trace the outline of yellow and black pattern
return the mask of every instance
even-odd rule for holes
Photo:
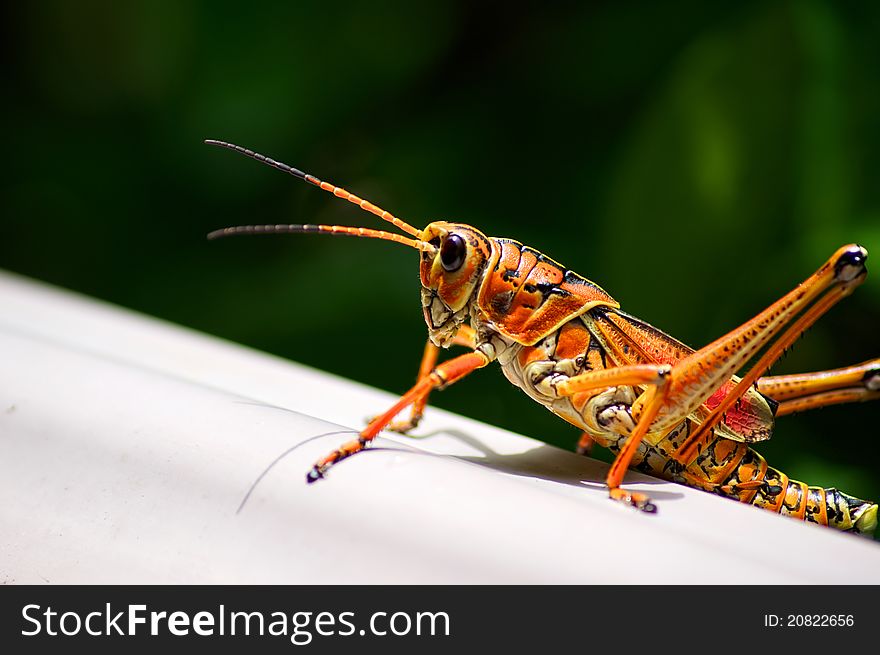
[[[745,444],[714,435],[707,447],[693,463],[684,468],[670,456],[694,424],[686,420],[655,446],[646,446],[635,468],[644,472],[688,485],[695,486],[787,516],[859,534],[873,534],[877,525],[878,504],[856,498],[834,488],[825,489],[794,480],[774,467],[769,466],[763,456]],[[616,442],[610,448],[616,450]]]

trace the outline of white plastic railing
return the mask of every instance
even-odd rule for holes
[[[607,465],[431,407],[418,433],[425,438],[381,437],[378,450],[343,462],[321,484],[305,485],[305,473],[314,460],[351,435],[313,436],[362,425],[363,418],[388,406],[396,397],[312,369],[9,274],[0,277],[0,583],[880,583],[880,547],[874,542],[788,519],[681,486],[631,473],[629,483],[650,493],[659,505],[658,515],[643,515],[609,501],[602,482]],[[235,513],[249,489],[275,458],[301,442],[263,476],[240,513]]]

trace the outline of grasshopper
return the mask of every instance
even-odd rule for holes
[[[770,438],[776,417],[838,403],[880,398],[880,358],[840,369],[795,375],[764,376],[768,369],[805,330],[865,280],[867,251],[855,243],[839,248],[813,275],[752,319],[697,351],[627,312],[604,289],[539,252],[512,239],[491,237],[464,223],[436,221],[419,230],[368,201],[341,188],[246,148],[210,139],[206,143],[237,151],[355,204],[409,235],[366,228],[331,225],[252,225],[223,228],[210,233],[208,239],[243,234],[313,233],[355,236],[396,242],[420,252],[421,306],[429,333],[416,384],[385,412],[372,419],[357,437],[318,461],[306,475],[309,483],[322,479],[334,464],[365,449],[384,428],[404,433],[419,423],[431,392],[454,383],[496,360],[507,379],[536,401],[583,432],[577,449],[584,453],[596,442],[617,454],[605,478],[610,498],[645,512],[657,511],[649,496],[621,487],[628,467],[793,517],[855,533],[872,534],[877,524],[878,505],[841,492],[795,481],[771,466],[749,444]],[[437,364],[439,349],[464,345],[470,352]],[[411,407],[408,419],[395,422],[396,416]],[[752,367],[737,375],[752,360]]]

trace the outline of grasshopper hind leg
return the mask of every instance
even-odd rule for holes
[[[758,390],[779,403],[776,415],[781,416],[842,403],[867,401],[880,399],[880,357],[852,366],[831,370],[799,374],[761,377],[757,382]]]
[[[582,432],[579,438],[576,448],[576,453],[580,455],[586,456],[590,455],[595,445],[595,441],[588,432]]]

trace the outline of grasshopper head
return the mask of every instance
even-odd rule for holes
[[[420,268],[422,307],[431,340],[437,345],[442,345],[454,335],[459,325],[467,319],[471,299],[481,279],[492,250],[489,239],[476,229],[466,224],[439,221],[429,224],[421,233],[421,240],[433,246],[433,250],[422,250]]]

